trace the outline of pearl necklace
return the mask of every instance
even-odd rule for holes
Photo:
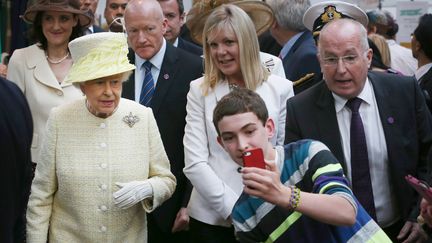
[[[48,54],[46,55],[46,59],[47,59],[49,63],[54,64],[58,64],[62,62],[68,58],[70,54],[69,53],[68,51],[67,54],[63,57],[60,59],[56,61],[53,60],[49,58]]]

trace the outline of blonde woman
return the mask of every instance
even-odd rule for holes
[[[388,67],[392,66],[391,65],[391,61],[390,50],[387,42],[385,38],[382,36],[378,34],[370,34],[369,33],[368,38],[372,40],[378,49],[381,55],[382,63]]]
[[[286,102],[289,97],[293,96],[292,83],[284,78],[270,74],[264,66],[260,63],[258,42],[255,30],[254,23],[259,23],[260,19],[251,19],[242,8],[252,9],[258,13],[266,6],[250,2],[237,5],[231,4],[223,5],[215,9],[208,17],[205,23],[202,39],[204,44],[205,76],[192,82],[188,96],[186,124],[184,140],[185,154],[185,164],[184,173],[190,180],[194,187],[188,207],[190,218],[191,242],[236,242],[231,224],[230,217],[231,211],[242,190],[242,181],[240,175],[237,171],[238,167],[229,156],[217,142],[217,133],[212,123],[212,114],[217,102],[226,94],[237,87],[244,87],[257,92],[265,101],[270,115],[275,122],[276,134],[271,140],[273,145],[282,145],[284,141]],[[252,125],[246,129],[253,133],[254,129]],[[254,18],[260,18],[261,14],[254,14]]]

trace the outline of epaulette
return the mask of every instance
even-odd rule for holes
[[[302,85],[300,84],[307,82],[305,81],[313,80],[315,75],[315,73],[309,73],[307,74],[301,78],[295,81],[293,81],[293,86],[295,86]]]

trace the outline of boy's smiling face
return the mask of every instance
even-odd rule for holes
[[[264,125],[253,112],[248,112],[246,113],[242,113],[229,116],[224,116],[218,123],[218,127],[220,132],[220,136],[218,136],[218,141],[225,150],[238,165],[243,165],[243,153],[246,149],[255,148],[259,148],[263,149],[264,157],[268,158],[268,152],[272,146],[269,140],[274,134],[274,122],[270,117]]]

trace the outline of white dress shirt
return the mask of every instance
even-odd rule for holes
[[[134,73],[135,77],[135,101],[139,103],[140,101],[140,96],[143,83],[145,75],[145,69],[143,65],[147,60],[144,59],[140,57],[135,53],[135,64],[136,68]],[[166,49],[166,41],[167,40],[163,39],[163,43],[159,51],[149,60],[152,64],[151,73],[153,77],[155,88],[157,83],[164,57]]]
[[[418,68],[415,73],[415,78],[419,81],[421,77],[425,75],[432,67],[432,63],[427,63],[429,64],[426,64]]]
[[[367,78],[362,92],[357,96],[363,100],[360,106],[359,111],[363,123],[367,145],[370,171],[371,180],[376,211],[377,219],[380,226],[385,227],[390,225],[398,220],[397,208],[394,197],[393,189],[390,180],[387,149],[386,141],[381,121],[376,99],[374,94],[373,87]],[[350,132],[351,116],[351,112],[349,108],[345,106],[347,99],[341,97],[333,93],[335,101],[335,107],[341,138],[346,165],[348,179],[352,185],[351,168]]]
[[[398,44],[393,40],[387,40],[388,45],[390,50],[391,62],[391,68],[401,72],[401,73],[405,75],[410,76],[414,75],[415,72],[417,68],[417,60],[413,57],[412,52],[411,50]]]

